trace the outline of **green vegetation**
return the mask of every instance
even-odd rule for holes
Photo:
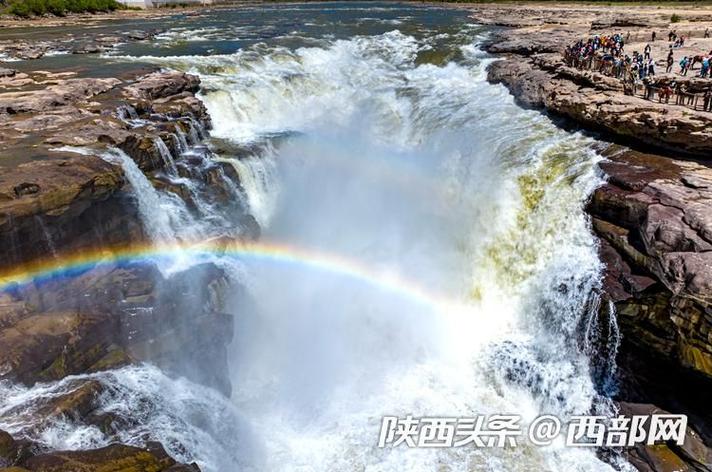
[[[676,23],[680,21],[680,16],[676,14],[672,14],[671,18],[670,19],[671,23]]]
[[[91,13],[112,11],[124,7],[115,0],[15,0],[9,4],[8,12],[17,16],[24,17],[38,16],[48,14],[60,16],[64,16],[69,13],[83,13],[87,12]]]

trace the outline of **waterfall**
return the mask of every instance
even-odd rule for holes
[[[125,121],[134,120],[138,120],[139,117],[134,107],[130,105],[122,105],[117,108],[117,114],[120,119]]]
[[[616,360],[621,340],[621,334],[617,322],[617,315],[615,305],[607,296],[602,307],[601,296],[596,293],[592,293],[592,301],[586,317],[582,331],[582,340],[583,350],[591,359],[595,379],[599,387],[604,394],[611,396],[617,393],[617,382],[616,378],[617,368]]]
[[[51,234],[49,229],[45,223],[43,218],[40,216],[35,216],[35,220],[38,225],[41,229],[44,236],[47,247],[54,258],[57,258],[57,252],[56,247],[53,241],[53,238]]]
[[[119,149],[112,149],[101,156],[107,161],[121,166],[125,176],[132,188],[144,228],[151,240],[158,243],[163,242],[176,242],[176,233],[173,228],[172,220],[176,220],[175,215],[181,215],[183,220],[188,211],[178,203],[178,199],[168,199],[161,196],[137,165],[126,153]]]
[[[245,199],[250,212],[263,227],[268,223],[274,209],[277,181],[275,174],[276,170],[274,159],[270,156],[250,156],[243,158],[235,158],[213,157],[215,161],[228,163],[232,166],[239,177],[239,183],[242,189],[241,193]]]
[[[182,130],[180,126],[176,126],[176,136],[180,146],[181,152],[186,152],[189,148],[185,132]]]
[[[164,141],[159,137],[154,138],[154,147],[161,157],[166,169],[173,174],[177,174],[177,168],[173,157],[171,152],[166,145]]]
[[[518,109],[504,89],[485,84],[486,61],[478,49],[463,45],[464,63],[413,67],[411,60],[421,45],[412,37],[393,31],[380,36],[335,40],[328,46],[288,51],[279,47],[256,54],[185,58],[186,68],[200,71],[214,90],[203,97],[215,124],[211,134],[244,147],[269,142],[276,151],[216,158],[234,166],[252,212],[263,227],[264,237],[350,258],[370,267],[403,275],[455,304],[424,306],[402,297],[369,289],[334,275],[270,265],[248,264],[248,287],[255,304],[246,309],[239,302],[233,368],[236,405],[255,427],[254,436],[265,442],[267,470],[282,470],[307,464],[319,471],[360,468],[372,462],[372,434],[382,413],[428,415],[444,411],[480,413],[523,412],[526,423],[538,412],[562,416],[587,413],[601,401],[594,380],[594,369],[576,341],[576,329],[587,315],[587,297],[599,282],[600,265],[583,210],[583,202],[599,181],[594,167],[599,157],[588,148],[588,139],[558,130],[539,114]],[[469,465],[478,469],[496,460],[504,470],[565,470],[572,461],[585,463],[589,470],[609,470],[596,457],[557,447],[544,451],[523,447],[514,457],[502,451],[466,452]],[[416,454],[420,459],[408,470],[431,470],[439,463],[458,470],[464,459],[450,450]],[[401,470],[413,451],[386,450],[377,459],[383,470]]]
[[[591,138],[561,130],[542,114],[518,108],[504,88],[486,83],[487,56],[475,45],[478,30],[453,23],[446,33],[440,24],[374,33],[349,30],[340,35],[320,34],[310,38],[268,39],[225,55],[114,57],[162,65],[199,74],[205,89],[201,96],[211,116],[218,155],[210,158],[231,165],[240,179],[240,194],[261,227],[266,251],[242,254],[236,276],[244,279],[245,290],[234,287],[225,305],[237,322],[229,359],[234,393],[228,401],[150,367],[130,368],[97,375],[113,389],[102,408],[128,419],[118,436],[130,441],[139,436],[134,425],[149,425],[141,434],[170,443],[170,451],[185,461],[195,460],[206,470],[380,470],[611,471],[593,450],[567,448],[558,442],[542,449],[524,441],[516,448],[376,449],[382,415],[462,416],[519,413],[524,430],[537,415],[552,414],[564,419],[597,410],[606,400],[600,381],[613,376],[618,333],[614,315],[600,319],[590,295],[600,289],[601,266],[583,205],[599,181]],[[104,158],[121,165],[133,189],[144,225],[155,242],[219,238],[233,221],[215,201],[201,200],[202,182],[180,179],[163,140],[155,143],[171,174],[167,177],[198,202],[192,212],[171,190],[156,190],[127,155],[112,150]],[[73,422],[41,437],[51,447],[106,443],[110,439]],[[457,59],[440,65],[417,62],[420,53],[440,47]],[[194,145],[206,134],[192,119],[186,141]],[[73,443],[56,431],[87,432]],[[605,351],[603,370],[590,356]],[[420,10],[400,6],[413,16]],[[230,258],[215,256],[218,266]],[[22,395],[40,395],[35,388]]]
[[[191,118],[189,121],[189,131],[188,135],[190,138],[190,142],[194,145],[199,143],[205,134],[202,125],[195,119]]]

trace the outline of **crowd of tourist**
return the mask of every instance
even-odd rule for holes
[[[644,86],[644,98],[653,99],[656,92],[660,101],[669,103],[674,94],[677,104],[695,107],[712,112],[712,82],[702,97],[685,91],[685,84],[676,80],[668,75],[656,78],[656,64],[650,43],[646,44],[642,52],[636,51],[628,54],[625,49],[626,44],[630,42],[630,34],[625,35],[617,33],[612,35],[597,35],[569,46],[565,49],[564,58],[567,65],[581,69],[590,69],[622,80],[626,93],[635,94],[640,83]],[[712,78],[712,50],[708,54],[686,55],[679,60],[679,75],[686,76],[700,63],[699,71],[691,72],[701,78]],[[675,51],[685,46],[686,40],[685,36],[677,34],[676,30],[671,30],[668,34],[669,49],[665,62],[665,74],[674,74]],[[651,35],[651,42],[656,41],[656,34],[654,31]],[[711,36],[708,28],[704,34],[706,39]]]

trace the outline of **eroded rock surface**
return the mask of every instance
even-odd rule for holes
[[[50,53],[57,54],[95,54],[105,52],[120,44],[130,42],[151,40],[159,33],[155,30],[146,31],[142,30],[106,34],[102,33],[93,33],[87,29],[82,29],[75,33],[68,33],[49,39],[39,37],[35,38],[30,35],[26,37],[0,40],[0,60],[30,60],[39,59]]]
[[[117,444],[113,444],[102,448],[82,451],[65,451],[43,452],[36,446],[29,446],[26,441],[16,440],[4,431],[0,431],[0,471],[7,472],[94,472],[98,471],[119,472],[200,472],[200,468],[195,464],[181,464],[169,456],[161,444],[153,442],[147,443],[145,447],[139,447]]]
[[[602,163],[601,167],[609,177],[607,184],[596,190],[588,206],[595,232],[601,239],[600,257],[606,264],[604,284],[606,295],[613,305],[624,337],[623,351],[620,363],[625,374],[623,395],[631,395],[638,401],[652,398],[691,414],[703,435],[710,438],[712,418],[703,398],[712,384],[712,289],[711,238],[712,170],[705,165],[627,150],[619,154],[612,148],[609,162]],[[664,392],[678,392],[666,398]],[[676,386],[687,385],[679,391]]]
[[[530,107],[542,107],[553,113],[564,116],[595,130],[602,130],[619,138],[654,146],[685,155],[707,157],[712,153],[712,113],[644,99],[638,96],[624,95],[622,82],[594,71],[583,71],[567,66],[558,52],[533,55],[525,50],[527,55],[495,62],[489,69],[489,77],[492,82],[505,84],[515,93],[519,102]],[[695,80],[681,79],[688,83]],[[491,47],[495,52],[498,47]]]
[[[165,146],[172,155],[181,155],[181,136],[191,145],[210,124],[204,105],[194,95],[199,83],[196,77],[180,73],[156,72],[128,81],[109,79],[55,78],[55,84],[45,88],[32,86],[47,76],[23,77],[14,76],[7,79],[15,87],[17,80],[33,82],[19,91],[0,92],[0,244],[9,250],[0,265],[15,265],[42,255],[56,247],[70,250],[95,244],[98,230],[105,244],[125,244],[144,238],[134,205],[124,190],[126,180],[120,167],[101,158],[108,147],[120,148],[127,152],[145,173],[161,171],[167,164],[160,148]]]

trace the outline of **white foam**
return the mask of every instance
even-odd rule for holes
[[[262,225],[265,237],[356,260],[374,270],[400,274],[458,303],[430,306],[335,275],[306,270],[302,267],[248,262],[245,276],[253,301],[232,300],[237,323],[233,357],[234,404],[250,431],[229,431],[207,438],[192,429],[181,429],[175,436],[196,457],[210,457],[213,442],[228,450],[233,440],[250,440],[248,464],[259,470],[408,470],[587,471],[612,470],[591,452],[554,445],[548,448],[415,450],[375,448],[381,415],[463,416],[494,413],[521,413],[526,423],[539,413],[567,416],[589,412],[600,400],[594,387],[585,342],[578,343],[578,326],[587,322],[590,293],[599,286],[600,264],[583,210],[585,198],[600,181],[588,139],[558,129],[542,115],[518,108],[503,87],[486,84],[485,67],[490,60],[475,46],[462,46],[462,63],[415,65],[416,54],[430,44],[395,31],[378,36],[335,40],[327,46],[291,50],[259,44],[231,55],[140,58],[202,75],[206,103],[214,124],[213,135],[240,145],[280,140],[273,155],[221,156],[235,165],[250,207]],[[190,388],[183,393],[170,389],[155,394],[154,403],[175,407],[168,395],[180,395],[187,403],[199,402]],[[175,430],[171,414],[153,435]],[[217,469],[206,463],[207,470],[234,470],[244,466],[235,462]]]

